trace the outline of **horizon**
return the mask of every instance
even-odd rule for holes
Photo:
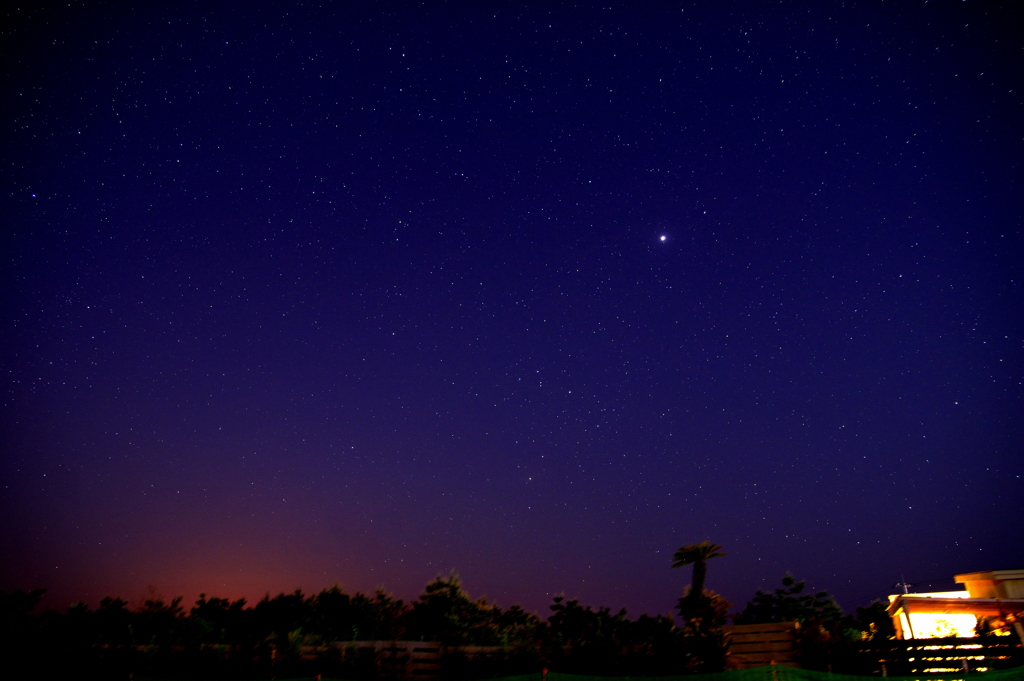
[[[463,590],[474,602],[481,599],[505,609],[518,605],[524,609],[545,619],[555,596],[562,596],[567,600],[578,600],[582,606],[596,608],[607,607],[614,613],[624,608],[632,619],[642,615],[670,615],[674,620],[677,616],[675,603],[666,610],[654,612],[638,612],[625,606],[603,603],[589,603],[564,591],[547,593],[547,604],[538,610],[526,607],[519,601],[503,602],[482,593],[478,594],[464,582],[457,570],[446,573],[442,572],[424,583],[418,592],[409,596],[387,589],[385,585],[367,589],[350,589],[339,583],[314,588],[270,589],[257,596],[246,595],[240,591],[221,592],[192,588],[186,591],[168,592],[149,584],[142,595],[133,595],[108,593],[102,596],[92,595],[89,600],[79,599],[64,600],[62,605],[47,602],[58,598],[47,589],[40,601],[40,608],[64,611],[71,605],[83,603],[96,610],[102,599],[108,597],[126,601],[130,609],[140,608],[146,600],[154,599],[169,603],[175,598],[182,597],[181,603],[186,615],[200,597],[225,599],[232,602],[243,599],[247,607],[251,607],[263,600],[300,591],[307,597],[336,588],[351,596],[358,594],[371,596],[379,590],[408,604],[418,599],[424,587],[435,579],[454,574],[459,580]],[[875,600],[886,601],[888,595],[871,599],[867,602],[848,605],[842,604],[828,588],[807,584],[806,593],[828,592],[847,615],[854,615],[858,607],[865,607]],[[965,590],[951,576],[947,579],[927,581],[921,584],[949,583],[945,588],[916,589],[910,593],[922,593]],[[730,617],[738,616],[757,590],[741,602],[731,601]],[[775,585],[769,584],[759,588],[769,592],[781,586],[782,576]],[[894,595],[900,593],[901,584],[897,584],[887,591]],[[27,593],[42,587],[21,588]],[[798,582],[805,581],[797,575],[793,575]]]

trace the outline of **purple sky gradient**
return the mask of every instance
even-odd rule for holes
[[[903,578],[925,590],[951,587],[954,572],[1024,567],[1024,410],[1022,181],[1024,97],[1022,8],[1011,2],[654,3],[546,7],[548,3],[220,3],[204,5],[85,3],[3,11],[2,282],[0,448],[0,589],[47,587],[52,608],[109,596],[246,596],[332,586],[413,597],[437,574],[458,570],[469,593],[544,614],[555,593],[637,614],[669,612],[691,574],[669,568],[675,548],[709,538],[730,554],[709,564],[708,584],[741,607],[757,589],[777,586],[786,570],[835,595],[848,611],[885,595]]]

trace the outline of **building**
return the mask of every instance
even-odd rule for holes
[[[919,639],[952,637],[961,638],[974,638],[980,627],[985,627],[997,635],[1010,635],[1014,633],[1024,642],[1024,570],[1003,570],[955,575],[954,580],[965,587],[963,591],[905,594],[890,596],[888,610],[900,639]]]

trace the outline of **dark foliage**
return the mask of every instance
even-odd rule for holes
[[[595,609],[557,595],[547,621],[514,605],[506,610],[484,599],[472,599],[462,588],[457,575],[438,576],[411,605],[378,590],[374,595],[349,594],[337,586],[309,596],[300,591],[266,597],[255,604],[202,595],[186,613],[180,597],[168,601],[152,595],[134,608],[120,598],[105,598],[95,610],[77,603],[64,612],[35,613],[44,591],[0,593],[1,671],[5,676],[29,666],[35,679],[79,677],[116,678],[241,679],[324,675],[340,678],[371,680],[389,678],[391,659],[356,645],[360,641],[418,640],[439,642],[443,650],[442,678],[456,681],[513,675],[547,669],[574,674],[648,676],[720,671],[725,665],[726,644],[722,629],[730,603],[712,591],[688,592],[677,603],[683,626],[676,626],[671,615],[628,617],[625,610]],[[773,593],[758,592],[744,610],[742,622],[800,621],[801,663],[810,668],[861,672],[852,656],[863,631],[882,640],[891,634],[882,602],[859,609],[856,620],[845,616],[827,593],[804,594],[804,584],[788,575]]]
[[[805,593],[806,584],[787,573],[782,582],[782,587],[770,592],[759,590],[735,622],[742,624],[781,622],[797,622],[799,626],[797,638],[798,660],[801,666],[808,669],[852,673],[862,673],[859,646],[864,637],[865,626],[870,630],[871,622],[884,630],[885,624],[878,618],[877,605],[860,610],[862,621],[846,616],[828,592]]]
[[[782,580],[782,587],[770,592],[758,590],[754,597],[746,606],[741,616],[737,618],[737,623],[766,623],[795,621],[804,624],[812,622],[828,622],[840,620],[844,617],[842,611],[829,594],[823,591],[815,594],[803,593],[807,583],[803,581],[797,582],[793,576],[787,573]]]
[[[876,600],[866,607],[858,607],[856,617],[857,627],[863,634],[864,639],[870,641],[878,641],[895,638],[896,634],[893,622],[887,611],[888,604],[881,600]]]
[[[731,603],[715,592],[705,590],[698,593],[690,588],[678,601],[677,609],[684,622],[682,629],[682,645],[686,671],[697,673],[706,673],[723,671],[726,666],[727,643],[724,632],[727,616]]]
[[[553,614],[549,617],[546,641],[546,656],[552,670],[566,673],[601,675],[613,674],[636,675],[661,675],[678,673],[682,670],[681,633],[667,616],[650,617],[642,616],[636,621],[629,620],[624,609],[614,614],[607,608],[594,609],[582,606],[575,600],[564,601],[564,597],[556,596],[551,608]]]

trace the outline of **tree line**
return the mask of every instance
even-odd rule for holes
[[[730,617],[738,623],[800,621],[800,659],[804,667],[861,672],[854,650],[863,638],[892,636],[882,602],[858,610],[857,616],[846,616],[827,593],[804,594],[805,585],[787,574],[780,589],[757,593],[740,614],[729,616],[730,602],[704,587],[707,560],[724,555],[719,546],[705,542],[683,547],[675,554],[673,567],[694,566],[694,581],[675,605],[679,620],[670,614],[629,618],[625,609],[593,608],[556,595],[546,620],[515,605],[505,609],[485,599],[471,599],[454,573],[437,577],[409,604],[380,590],[371,595],[347,593],[338,585],[311,595],[298,591],[268,596],[255,603],[203,595],[186,610],[181,597],[168,600],[154,596],[133,607],[120,598],[104,598],[95,610],[80,602],[63,611],[35,612],[44,591],[0,593],[0,638],[7,650],[0,653],[3,667],[27,660],[35,678],[87,673],[112,678],[135,676],[224,679],[322,675],[355,679],[389,678],[375,655],[345,642],[406,640],[440,642],[448,651],[442,666],[443,679],[485,678],[535,672],[542,668],[573,674],[649,676],[721,671],[726,665],[727,642],[723,628]],[[466,646],[485,646],[487,650],[464,651]]]

